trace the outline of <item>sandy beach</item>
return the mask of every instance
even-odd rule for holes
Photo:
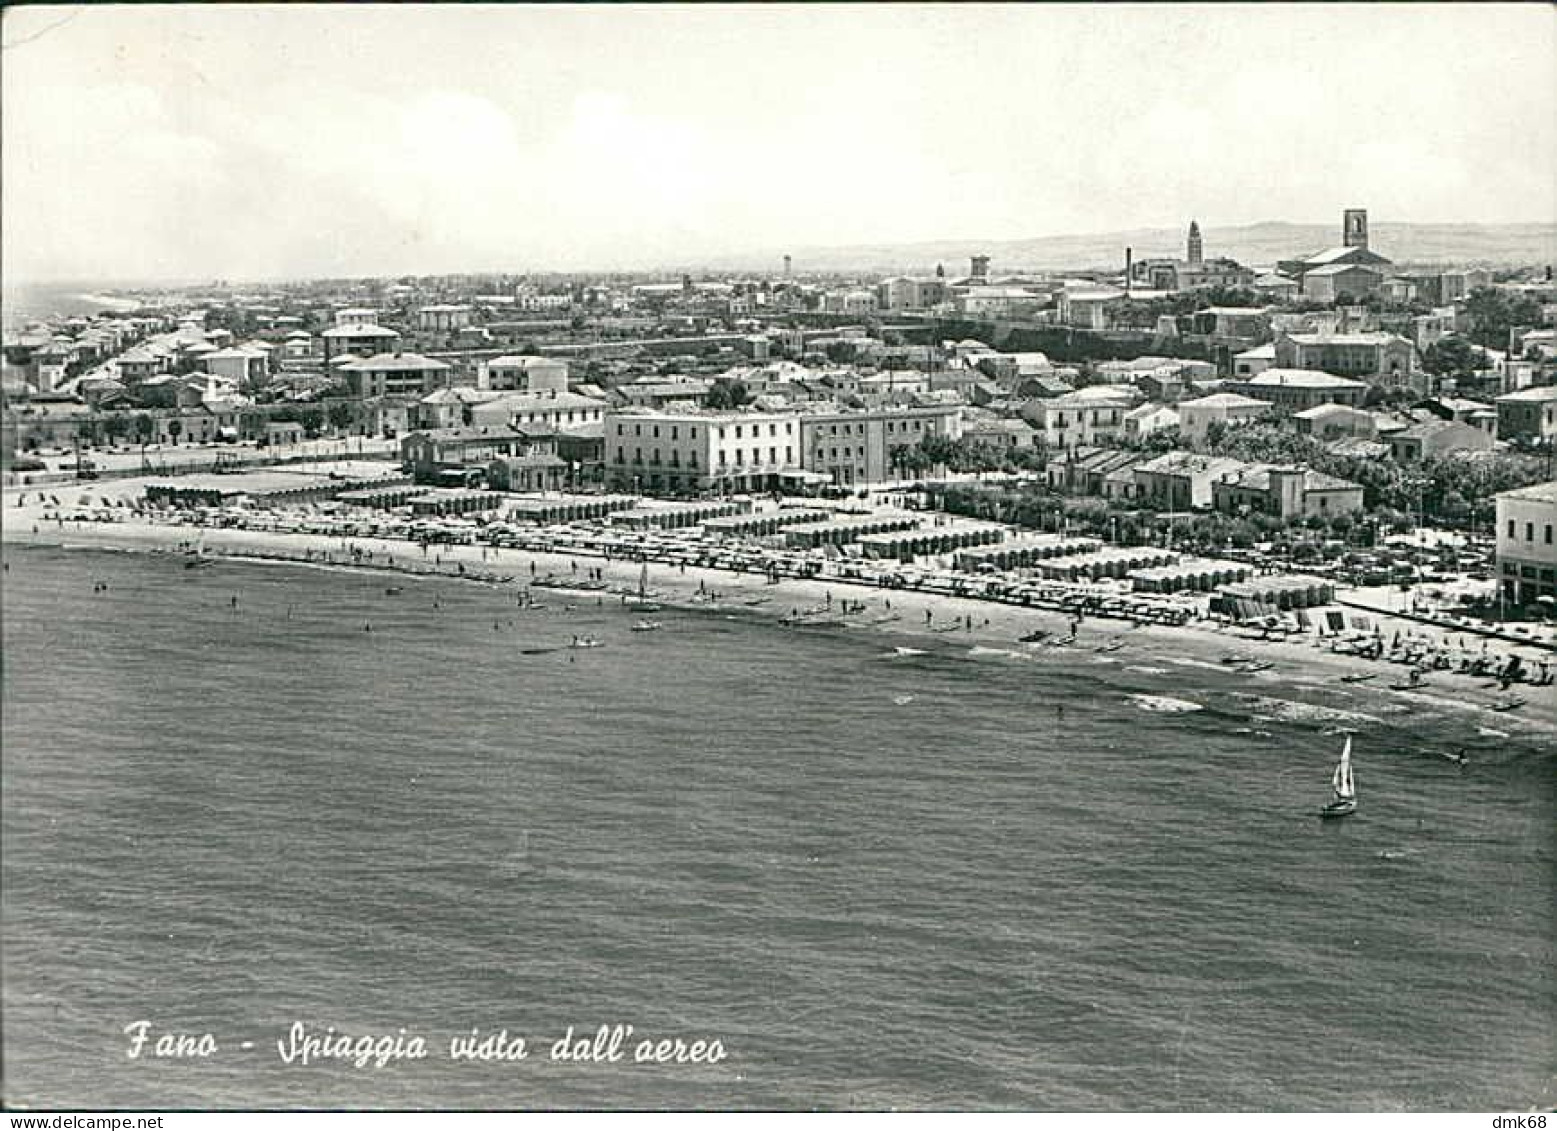
[[[1009,652],[1016,657],[1061,651],[1094,655],[1106,648],[1109,661],[1138,665],[1178,664],[1186,669],[1186,690],[1194,690],[1194,665],[1217,665],[1233,654],[1273,665],[1246,675],[1251,692],[1264,683],[1300,677],[1309,684],[1335,683],[1335,702],[1349,710],[1411,710],[1426,707],[1463,713],[1465,721],[1501,734],[1557,737],[1557,690],[1518,684],[1505,693],[1491,680],[1446,671],[1429,674],[1420,690],[1391,690],[1408,674],[1405,666],[1336,653],[1315,636],[1262,640],[1257,632],[1198,620],[1182,626],[1133,625],[1117,620],[1086,618],[1069,644],[1055,644],[1070,634],[1070,618],[1061,612],[827,578],[768,580],[764,575],[650,562],[648,569],[651,597],[667,606],[729,610],[779,621],[797,611],[854,630]],[[419,546],[399,540],[157,524],[123,510],[122,522],[62,521],[44,515],[68,509],[42,505],[35,494],[24,506],[7,492],[2,537],[7,546],[36,545],[178,553],[198,543],[203,554],[476,579],[510,577],[516,590],[535,583],[565,587],[596,574],[609,589],[579,594],[577,600],[621,601],[620,594],[637,591],[643,563],[591,553],[545,552],[466,545]],[[1387,643],[1396,634],[1451,649],[1460,635],[1387,615],[1374,616]],[[1552,658],[1540,650],[1493,642],[1488,650],[1497,655],[1521,654],[1528,667]],[[1516,712],[1495,712],[1490,708],[1514,695],[1526,701]],[[1018,643],[1020,637],[1040,630],[1052,636],[1036,644]],[[1365,682],[1347,682],[1341,677],[1377,673]],[[127,482],[114,485],[116,494],[134,489]],[[1465,639],[1465,649],[1479,649],[1480,641]]]

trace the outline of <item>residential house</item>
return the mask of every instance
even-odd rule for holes
[[[1134,408],[1125,413],[1123,434],[1126,439],[1138,440],[1159,431],[1178,427],[1180,423],[1179,413],[1173,408],[1164,404],[1148,401]]]
[[[1282,412],[1299,412],[1322,404],[1361,405],[1369,389],[1365,383],[1316,370],[1272,367],[1241,381],[1231,381],[1225,386],[1227,391],[1266,401]]]
[[[364,398],[424,394],[445,383],[451,367],[443,362],[412,353],[381,353],[349,362],[339,367],[353,395]]]
[[[1273,409],[1271,402],[1232,393],[1218,393],[1180,403],[1176,406],[1180,419],[1180,431],[1187,439],[1198,442],[1204,440],[1211,425],[1215,423],[1230,425],[1242,423],[1266,417]]]
[[[1255,465],[1232,472],[1212,485],[1213,505],[1221,513],[1238,514],[1246,510],[1287,519],[1298,517],[1332,517],[1343,514],[1353,514],[1363,509],[1363,487],[1359,484],[1310,469]]]
[[[1491,449],[1495,442],[1492,436],[1474,425],[1434,418],[1424,422],[1418,422],[1388,436],[1387,440],[1393,458],[1400,463],[1416,462],[1428,458],[1470,451],[1486,451]]]
[[[451,428],[414,431],[401,440],[401,458],[417,483],[436,483],[445,471],[478,468],[482,471],[499,457],[514,455],[524,451],[530,440],[525,433],[509,429]]]
[[[486,478],[489,486],[497,490],[519,492],[554,491],[563,489],[569,478],[569,463],[559,456],[557,434],[544,431],[516,430],[522,438],[511,454],[499,456],[488,465]]]
[[[1339,404],[1322,404],[1293,414],[1293,424],[1299,434],[1311,436],[1320,441],[1327,442],[1338,439],[1358,437],[1371,440],[1379,434],[1376,419],[1373,413]]]
[[[1412,409],[1432,413],[1436,418],[1468,424],[1481,429],[1496,440],[1498,433],[1498,411],[1493,405],[1472,399],[1446,396],[1419,401]]]
[[[1275,366],[1276,362],[1275,342],[1269,342],[1235,354],[1233,358],[1233,376],[1238,377],[1251,377]]]
[[[566,391],[568,386],[569,365],[564,359],[530,355],[505,355],[481,362],[478,371],[477,387],[483,389],[525,392]]]
[[[268,378],[269,356],[260,350],[243,347],[231,347],[206,354],[202,360],[206,372],[219,376],[232,382],[238,389],[251,390],[262,387]]]
[[[498,394],[489,391],[460,386],[439,388],[415,401],[411,409],[409,422],[412,429],[427,431],[473,426],[474,422],[471,412],[475,405],[494,399]]]
[[[474,426],[503,427],[533,431],[562,432],[592,425],[603,426],[609,406],[607,402],[566,391],[547,391],[535,393],[503,393],[471,404],[470,416]]]
[[[1277,303],[1285,303],[1297,297],[1301,290],[1301,282],[1274,272],[1269,272],[1255,277],[1249,285],[1255,291]]]
[[[963,438],[971,442],[978,443],[1002,450],[1033,449],[1038,433],[1027,421],[1016,417],[979,418],[975,421],[965,420],[962,430]]]
[[[402,335],[391,329],[368,323],[352,323],[334,326],[321,334],[326,365],[339,354],[350,353],[363,357],[393,352],[397,347]]]
[[[1173,451],[1140,464],[1134,470],[1137,488],[1136,500],[1166,511],[1179,511],[1210,508],[1214,499],[1214,483],[1245,468],[1241,461],[1183,451]]]
[[[1119,471],[1132,469],[1145,462],[1146,457],[1137,452],[1108,448],[1079,447],[1057,455],[1045,464],[1045,481],[1050,490],[1062,494],[1080,496],[1104,495],[1107,478]]]
[[[1120,436],[1124,429],[1124,415],[1140,399],[1135,390],[1117,386],[1093,386],[1046,400],[1029,401],[1023,407],[1023,416],[1039,430],[1049,450],[1060,450],[1081,445],[1097,445],[1099,441]]]
[[[1557,386],[1548,385],[1524,389],[1497,397],[1495,401],[1498,414],[1497,434],[1501,439],[1551,443],[1557,436]]]

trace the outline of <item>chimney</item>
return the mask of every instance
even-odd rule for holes
[[[1125,291],[1128,296],[1131,286],[1133,271],[1133,248],[1128,246],[1125,248]]]

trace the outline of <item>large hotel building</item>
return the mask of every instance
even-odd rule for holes
[[[609,414],[605,430],[605,471],[608,481],[619,488],[652,491],[699,491],[703,490],[758,491],[776,489],[783,478],[798,478],[801,470],[799,417],[796,413],[716,412],[689,409],[676,411],[630,411]]]
[[[895,447],[916,445],[929,434],[955,438],[961,434],[960,410],[955,406],[923,408],[895,408],[866,411],[796,411],[780,412],[629,409],[609,414],[605,428],[605,470],[608,481],[618,489],[648,491],[766,491],[793,483],[829,482],[842,488],[887,481],[897,477],[891,454]]]

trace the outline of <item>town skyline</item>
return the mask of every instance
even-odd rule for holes
[[[1379,218],[1418,223],[1535,223],[1557,215],[1557,135],[1550,112],[1555,26],[1549,9],[1520,6],[1401,8],[959,8],[932,5],[906,8],[393,8],[164,7],[12,9],[5,14],[5,255],[11,279],[373,276],[505,269],[634,270],[805,247],[954,240],[976,243],[1204,223],[1222,227],[1270,221],[1329,223],[1339,208],[1366,204]]]

